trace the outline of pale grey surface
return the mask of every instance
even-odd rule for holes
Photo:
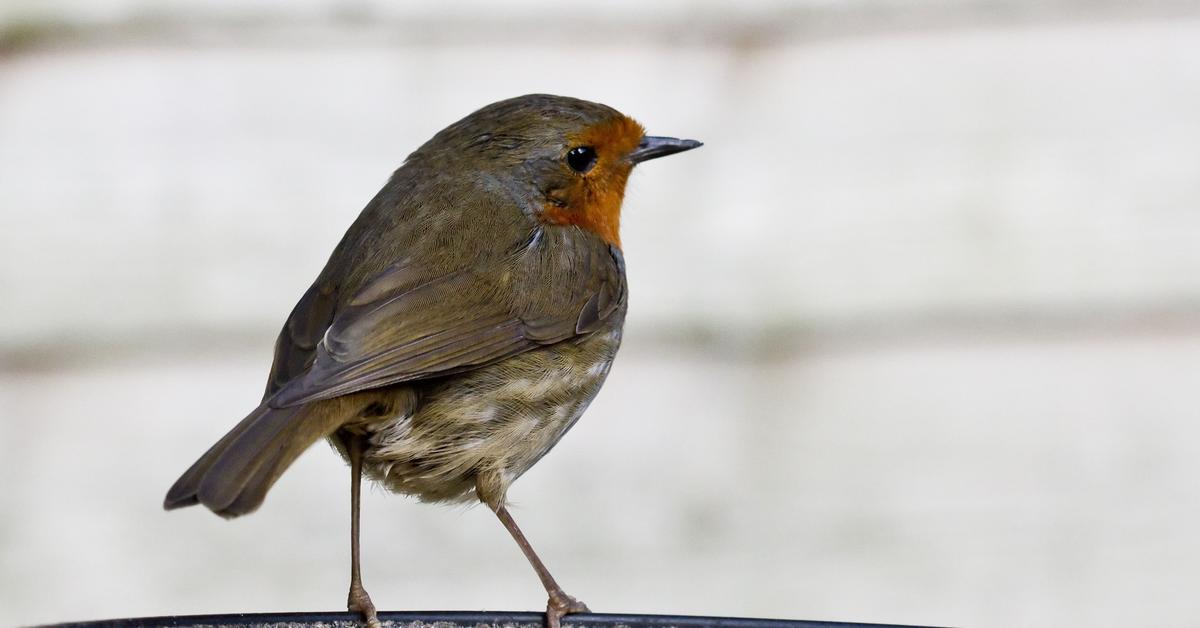
[[[487,101],[538,90],[602,99],[636,115],[652,132],[700,137],[707,149],[649,165],[632,180],[624,234],[638,323],[756,340],[777,329],[826,331],[849,324],[900,325],[947,319],[1119,316],[1200,309],[1200,211],[1200,19],[1072,24],[983,31],[952,30],[738,49],[607,47],[588,42],[564,49],[534,44],[425,46],[279,43],[257,46],[120,44],[29,53],[0,63],[0,289],[22,297],[5,303],[1,345],[17,349],[98,341],[120,345],[158,342],[183,330],[273,329],[317,271],[352,218],[411,149],[441,127]]]
[[[994,626],[1128,625],[1185,626],[1199,609],[1191,590],[1200,560],[1194,525],[1200,518],[1200,460],[1196,455],[1194,390],[1200,334],[1195,331],[1032,340],[960,339],[808,353],[781,361],[752,362],[632,345],[621,358],[603,395],[558,448],[514,487],[515,513],[563,583],[599,611],[715,614]],[[173,613],[335,609],[345,600],[347,472],[339,459],[322,445],[300,459],[257,514],[231,523],[197,510],[166,514],[158,510],[163,492],[175,475],[256,401],[265,356],[211,356],[187,365],[172,356],[103,368],[7,375],[0,391],[2,406],[38,429],[6,425],[2,609],[5,623]],[[368,489],[364,513],[365,577],[378,605],[391,609],[536,609],[543,600],[536,580],[511,540],[485,509],[437,509]]]
[[[562,582],[599,611],[716,614],[979,626],[1144,625],[1189,627],[1200,613],[1200,432],[1200,9],[1188,2],[1143,4],[1135,15],[1083,3],[828,4],[807,2],[792,14],[766,2],[747,9],[621,4],[597,30],[626,36],[569,35],[595,15],[522,3],[516,17],[541,14],[545,22],[512,39],[505,18],[478,7],[458,14],[357,4],[380,21],[328,17],[330,4],[312,0],[293,13],[263,1],[243,13],[226,2],[215,16],[174,2],[146,22],[146,2],[0,4],[0,20],[47,11],[76,30],[0,55],[0,625],[150,614],[335,609],[345,601],[347,472],[324,446],[304,455],[256,515],[229,524],[201,511],[164,514],[158,504],[173,478],[258,400],[275,331],[349,222],[405,154],[443,125],[494,99],[540,90],[603,100],[638,117],[653,132],[702,138],[704,149],[648,165],[631,182],[623,235],[632,283],[628,336],[607,388],[565,442],[515,486],[516,515]],[[368,490],[364,526],[366,584],[381,608],[537,609],[543,596],[518,551],[487,511],[432,508]]]

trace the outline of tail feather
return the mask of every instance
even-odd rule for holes
[[[276,450],[266,457],[247,479],[241,490],[233,501],[218,512],[221,516],[232,517],[250,513],[260,506],[270,488],[289,466],[297,458],[316,440],[331,433],[337,426],[311,439],[302,437],[296,434],[304,426],[291,426],[290,433],[280,436],[286,445]]]
[[[299,455],[315,442],[336,430],[343,420],[330,404],[317,403],[285,408],[273,408],[264,404],[255,409],[186,471],[169,490],[163,505],[167,510],[200,503],[221,516],[232,517],[252,512],[260,506],[271,486]]]
[[[220,514],[238,497],[259,467],[276,456],[288,443],[281,437],[289,434],[288,425],[294,421],[299,422],[303,420],[303,407],[277,409],[262,406],[254,412],[261,414],[245,432],[232,442],[229,446],[215,461],[200,482],[197,495],[201,504]]]
[[[164,509],[169,510],[189,506],[199,503],[198,492],[200,483],[207,472],[228,448],[232,442],[241,436],[257,419],[261,417],[263,408],[260,407],[248,415],[200,457],[174,484],[169,490],[164,501]]]

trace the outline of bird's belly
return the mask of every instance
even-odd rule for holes
[[[600,331],[577,343],[563,343],[531,351],[494,364],[418,386],[419,403],[411,414],[374,424],[364,464],[368,475],[397,492],[414,495],[426,501],[454,501],[475,499],[477,483],[484,501],[502,500],[509,484],[541,458],[579,418],[600,389],[608,373],[620,339],[620,329]]]

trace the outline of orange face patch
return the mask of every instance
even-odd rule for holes
[[[569,147],[590,146],[595,150],[597,157],[596,163],[586,174],[578,175],[574,184],[561,192],[561,198],[556,198],[557,203],[547,203],[542,214],[542,220],[550,224],[579,226],[595,233],[606,243],[620,248],[619,226],[621,205],[626,184],[633,165],[624,158],[637,147],[644,134],[643,127],[631,118],[620,116],[588,128],[569,139]]]

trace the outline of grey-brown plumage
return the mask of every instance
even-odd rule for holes
[[[352,463],[355,531],[351,607],[374,619],[374,609],[357,579],[357,479],[359,470],[393,490],[429,501],[481,500],[494,509],[527,552],[551,594],[550,619],[585,608],[557,588],[503,508],[507,487],[547,452],[581,415],[603,384],[619,345],[627,301],[625,271],[617,229],[621,197],[629,171],[639,161],[695,147],[695,142],[643,136],[637,123],[606,106],[563,97],[533,95],[495,103],[448,127],[412,154],[355,221],[318,277],[293,310],[276,342],[275,359],[262,403],[204,455],[171,487],[164,504],[168,509],[199,503],[228,518],[256,510],[279,475],[312,443],[327,436]]]

